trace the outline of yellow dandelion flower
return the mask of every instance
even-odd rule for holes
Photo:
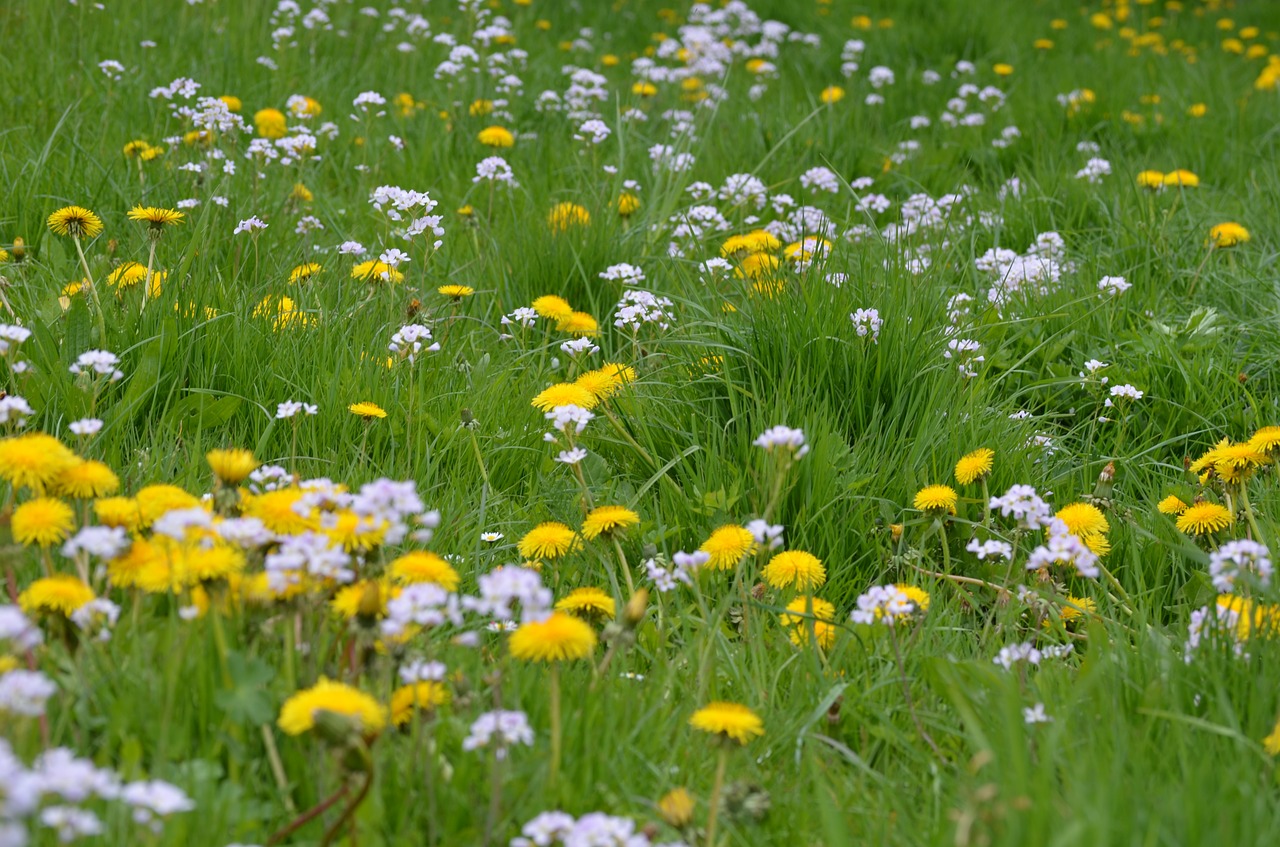
[[[158,570],[163,572],[164,589],[167,590],[169,583],[169,572],[167,551],[161,547],[160,542],[137,537],[126,552],[107,563],[108,576],[112,585],[119,588],[127,588],[142,587],[144,582],[149,584],[154,581],[154,575]]]
[[[1080,502],[1076,502],[1059,509],[1055,516],[1064,522],[1071,533],[1083,539],[1087,536],[1101,533],[1105,534],[1110,531],[1110,526],[1104,514],[1096,507],[1091,504]]]
[[[624,385],[634,381],[636,377],[634,369],[626,365],[609,363],[597,369],[585,372],[576,379],[573,384],[586,390],[594,397],[597,402],[605,400],[617,393]]]
[[[348,406],[348,411],[357,416],[366,420],[370,420],[375,418],[382,419],[387,417],[386,411],[376,404],[368,401],[364,401],[354,403]]]
[[[103,231],[103,226],[100,218],[93,212],[85,208],[73,205],[61,208],[50,215],[47,220],[48,227],[57,235],[68,236],[75,238],[93,238]]]
[[[1271,733],[1263,739],[1264,748],[1266,753],[1272,756],[1280,756],[1280,720],[1278,720]]]
[[[0,439],[0,478],[12,485],[16,489],[27,488],[36,493],[42,493],[60,477],[66,469],[78,461],[78,457],[55,437],[41,433],[23,435]]]
[[[294,535],[319,529],[319,520],[314,514],[302,515],[294,507],[305,493],[297,488],[290,487],[264,492],[260,494],[243,496],[241,502],[241,511],[244,516],[258,518],[270,531],[280,534]]]
[[[449,691],[442,683],[435,681],[421,681],[400,687],[393,692],[390,702],[390,718],[393,725],[400,727],[408,723],[415,712],[432,712],[451,701]]]
[[[183,222],[185,215],[180,211],[158,207],[145,207],[138,204],[127,213],[128,218],[133,221],[147,223],[149,233],[154,237],[159,237],[166,227],[178,225]]]
[[[299,735],[315,728],[317,715],[322,712],[329,712],[352,719],[360,731],[366,734],[375,734],[385,726],[386,716],[384,708],[372,697],[351,686],[329,680],[322,677],[314,687],[297,692],[283,703],[277,724],[288,735]]]
[[[95,595],[91,588],[77,577],[64,574],[58,574],[36,580],[19,595],[18,602],[22,610],[29,615],[44,614],[58,615],[68,617],[85,604],[95,599]]]
[[[641,519],[637,513],[624,507],[615,505],[602,505],[591,510],[584,520],[581,533],[586,539],[593,540],[603,534],[607,535],[638,524]]]
[[[402,282],[404,277],[402,272],[379,260],[368,260],[357,264],[351,269],[351,278],[367,282],[384,281],[394,284]]]
[[[391,562],[388,568],[388,574],[394,581],[403,584],[433,583],[451,592],[457,590],[460,580],[458,573],[447,561],[437,554],[427,551],[413,551],[397,558]]]
[[[692,820],[695,809],[695,801],[687,789],[680,787],[667,792],[657,803],[657,808],[659,815],[664,822],[676,829],[684,829]]]
[[[626,218],[635,213],[642,206],[641,201],[638,196],[633,193],[627,192],[621,192],[614,204],[620,217]]]
[[[895,587],[909,598],[919,612],[923,613],[929,610],[931,599],[928,592],[916,586],[908,584],[896,584]]]
[[[60,495],[77,499],[88,499],[106,496],[115,493],[119,488],[120,480],[110,467],[102,462],[94,460],[80,460],[67,467],[58,478],[53,487],[54,492]]]
[[[579,336],[590,337],[598,336],[599,326],[595,318],[586,312],[575,311],[557,323],[556,330]]]
[[[472,296],[475,292],[474,288],[464,285],[450,284],[437,287],[437,293],[455,300],[459,300],[463,298]]]
[[[226,544],[215,544],[208,546],[201,544],[191,544],[184,547],[178,556],[171,560],[172,575],[174,582],[180,585],[193,586],[211,582],[222,581],[242,572],[246,565],[246,557],[240,549]]]
[[[957,462],[954,472],[958,483],[962,485],[969,485],[984,478],[992,472],[994,461],[994,451],[984,447],[971,452],[964,456]]]
[[[1240,224],[1232,222],[1227,222],[1213,226],[1210,230],[1207,246],[1222,248],[1232,247],[1250,241],[1251,236],[1248,230]]]
[[[820,102],[826,105],[832,105],[844,99],[846,95],[844,87],[832,85],[825,88],[820,92],[819,96]]]
[[[1177,518],[1176,525],[1178,530],[1187,534],[1196,536],[1215,533],[1229,526],[1233,521],[1233,517],[1229,510],[1218,504],[1206,501],[1202,501],[1193,504],[1183,511]]]
[[[836,611],[834,605],[830,602],[821,598],[798,597],[786,605],[787,611],[779,615],[781,624],[785,627],[807,627],[810,618],[820,621],[831,622],[835,620]]]
[[[329,604],[331,611],[336,615],[348,621],[359,617],[369,620],[378,620],[386,617],[388,609],[387,602],[399,595],[402,590],[399,586],[385,586],[377,580],[368,579],[360,581],[344,586],[336,592]]]
[[[1165,174],[1157,170],[1144,170],[1137,175],[1136,182],[1139,187],[1145,188],[1153,191],[1163,188],[1165,181]]]
[[[289,284],[295,284],[307,281],[312,277],[322,272],[324,268],[318,263],[310,262],[296,266],[290,273],[288,280]]]
[[[566,300],[556,295],[546,295],[536,298],[532,303],[532,307],[538,315],[549,320],[560,321],[567,319],[574,311]]]
[[[481,130],[477,136],[477,140],[483,145],[496,148],[509,148],[515,145],[515,136],[511,131],[503,127],[494,125]]]
[[[143,487],[135,495],[141,516],[141,525],[148,526],[161,516],[171,511],[182,509],[198,508],[202,505],[199,498],[176,486],[165,484],[156,484]]]
[[[793,588],[801,592],[809,591],[824,584],[826,579],[826,571],[820,559],[805,551],[794,550],[781,552],[772,557],[763,570],[763,576],[766,582],[775,589]]]
[[[126,497],[106,497],[95,501],[93,507],[95,516],[100,524],[111,527],[120,527],[132,532],[142,523],[141,512],[138,502],[134,498]]]
[[[558,406],[575,405],[585,409],[594,408],[598,402],[596,396],[585,388],[573,383],[557,383],[542,391],[531,400],[531,405],[544,412],[548,412]]]
[[[616,605],[614,599],[599,587],[581,587],[571,592],[555,604],[555,610],[575,615],[591,622],[614,618],[616,614]]]
[[[1059,606],[1059,616],[1064,624],[1070,624],[1087,617],[1094,615],[1096,611],[1096,602],[1090,598],[1084,598],[1068,596],[1065,602]]]
[[[510,653],[514,658],[526,661],[546,663],[584,659],[591,654],[597,643],[596,633],[587,623],[572,615],[557,611],[542,621],[525,623],[511,634],[509,642]]]
[[[1275,453],[1280,447],[1280,426],[1268,426],[1260,428],[1249,440],[1248,444],[1256,451],[1269,455]]]
[[[1175,495],[1169,495],[1160,501],[1157,505],[1158,511],[1164,514],[1174,516],[1179,515],[1187,509],[1188,505]]]
[[[246,449],[233,448],[231,449],[216,449],[209,451],[206,455],[206,459],[216,477],[223,483],[229,485],[236,485],[248,477],[260,464],[251,451]]]
[[[732,524],[718,527],[698,549],[710,555],[706,566],[716,570],[728,570],[736,567],[745,556],[753,554],[756,550],[755,539],[751,532],[742,526]]]
[[[562,232],[576,226],[587,226],[590,222],[590,214],[583,206],[570,202],[562,202],[555,205],[548,214],[548,224],[553,233]]]
[[[11,530],[14,540],[24,545],[46,548],[65,541],[75,528],[75,519],[73,510],[64,501],[48,497],[37,497],[18,506],[11,515]]]
[[[276,139],[284,137],[287,133],[287,119],[282,111],[272,108],[266,108],[256,112],[253,118],[257,134],[263,138]]]
[[[764,735],[763,721],[753,711],[744,705],[732,702],[719,701],[708,704],[694,713],[689,722],[694,729],[711,734],[722,739],[730,739],[744,745],[754,738]]]
[[[958,495],[950,486],[942,485],[930,485],[918,491],[915,496],[913,502],[914,508],[932,514],[955,514]]]
[[[556,559],[564,555],[574,548],[578,541],[578,535],[565,524],[557,522],[545,522],[535,527],[523,536],[518,544],[518,549],[522,557],[529,560]]]
[[[1198,187],[1200,183],[1199,177],[1194,173],[1188,170],[1183,169],[1179,169],[1164,175],[1164,186],[1181,187]]]
[[[335,544],[352,553],[365,553],[379,546],[384,541],[387,524],[384,519],[375,520],[358,515],[350,510],[342,510],[330,515],[330,521],[322,530]]]

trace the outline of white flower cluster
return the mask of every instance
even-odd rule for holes
[[[438,204],[428,193],[405,189],[395,186],[383,185],[376,188],[371,194],[370,201],[374,208],[386,215],[388,219],[398,222],[407,218],[411,219],[404,233],[404,237],[410,241],[430,229],[434,237],[433,249],[439,249],[443,243],[444,229],[442,225],[443,216],[430,214]]]
[[[880,332],[883,322],[877,309],[858,309],[849,315],[857,335],[864,338],[869,336],[874,343],[878,343]]]
[[[164,818],[196,809],[194,802],[178,787],[160,780],[124,783],[114,771],[94,765],[90,760],[77,757],[67,748],[52,748],[41,753],[28,768],[6,740],[0,740],[0,845],[22,847],[30,842],[29,829],[36,824],[53,832],[62,843],[103,834],[105,827],[97,812],[83,806],[96,800],[118,803],[131,810],[133,819],[158,834],[162,831]]]
[[[905,592],[892,584],[872,587],[858,597],[856,603],[856,608],[851,614],[851,619],[854,623],[863,624],[883,623],[888,626],[894,626],[899,620],[908,619],[918,610],[917,606]]]
[[[522,835],[509,841],[510,847],[685,847],[678,844],[654,845],[648,836],[636,830],[636,824],[631,819],[611,816],[600,812],[590,813],[577,818],[560,811],[551,811],[541,813],[526,823],[521,830]]]
[[[990,498],[989,509],[998,510],[1003,517],[1012,518],[1020,529],[1037,530],[1046,527],[1053,519],[1053,509],[1037,493],[1034,487],[1027,485],[1014,485],[1001,496]]]
[[[409,324],[401,327],[393,336],[388,346],[389,351],[413,364],[416,360],[416,356],[422,352],[436,352],[441,349],[440,344],[433,340],[431,329],[421,324]]]
[[[781,448],[791,453],[796,460],[802,458],[808,453],[810,448],[801,429],[795,429],[782,425],[776,425],[764,431],[753,441],[753,445],[759,447],[767,452],[772,452],[777,448]]]
[[[628,330],[634,333],[646,326],[654,326],[663,331],[668,330],[674,317],[671,300],[640,289],[626,290],[616,306],[614,325],[620,329]]]
[[[462,741],[462,749],[467,752],[482,749],[492,749],[496,758],[500,760],[506,758],[509,748],[518,744],[532,746],[534,742],[534,733],[523,711],[497,710],[482,714],[470,725],[468,736]]]
[[[1070,532],[1065,522],[1055,517],[1050,520],[1047,527],[1048,536],[1046,543],[1033,550],[1028,559],[1026,566],[1027,570],[1041,570],[1055,564],[1073,566],[1078,576],[1095,579],[1100,575],[1099,557],[1090,550],[1083,540]]]
[[[1241,580],[1252,582],[1263,588],[1269,587],[1273,573],[1273,567],[1268,548],[1264,545],[1248,539],[1240,539],[1225,543],[1218,549],[1210,553],[1209,573],[1214,586],[1220,593],[1230,593],[1236,590],[1236,583]]]
[[[660,592],[665,593],[675,589],[678,584],[692,585],[692,575],[709,561],[711,555],[703,550],[690,553],[680,551],[673,555],[670,565],[656,558],[650,558],[645,561],[646,574]]]
[[[1065,259],[1065,242],[1056,231],[1038,234],[1033,244],[1022,254],[1006,248],[991,248],[975,260],[975,267],[990,276],[993,281],[987,293],[988,301],[998,309],[1003,307],[1015,296],[1046,296],[1064,275],[1075,271],[1074,265]]]
[[[634,286],[646,280],[644,272],[640,267],[626,263],[619,263],[608,267],[605,271],[598,274],[599,278],[606,281],[620,282],[625,286]]]
[[[69,371],[74,375],[90,374],[96,377],[105,377],[112,382],[120,380],[123,376],[123,372],[118,369],[119,360],[116,355],[104,350],[91,350],[79,355],[74,363],[69,367]]]

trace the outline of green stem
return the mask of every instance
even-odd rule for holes
[[[149,256],[146,271],[144,278],[142,302],[140,312],[144,311],[147,304],[150,292],[153,266],[157,243],[157,239],[153,237],[150,241]]]
[[[631,572],[625,556],[616,535],[610,533],[611,538],[627,587],[628,592],[627,599],[635,594],[635,588]]]
[[[728,749],[722,744],[719,751],[716,771],[709,802],[708,819],[706,830],[706,847],[715,847],[716,831],[727,765]]]
[[[98,292],[89,269],[80,241],[79,237],[73,236],[73,240],[86,280],[95,309],[99,334],[99,344],[106,346],[105,320]]]
[[[562,751],[561,704],[561,697],[558,664],[552,662],[550,670],[551,756],[549,771],[549,784],[553,791],[558,782]]]

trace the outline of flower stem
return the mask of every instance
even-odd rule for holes
[[[562,748],[561,723],[561,697],[558,664],[552,662],[550,670],[550,700],[551,722],[551,757],[549,771],[549,785],[554,790],[558,782]]]
[[[715,841],[717,824],[727,765],[728,749],[722,745],[719,751],[716,772],[709,802],[708,819],[706,830],[706,847],[714,847]]]
[[[151,237],[150,241],[149,254],[146,272],[144,277],[142,302],[140,312],[144,311],[147,304],[150,292],[153,268],[157,242],[157,239]]]
[[[79,237],[73,236],[73,242],[77,251],[95,309],[99,334],[99,344],[106,346],[106,340],[105,321],[99,296],[86,260]]]
[[[618,539],[613,533],[610,533],[611,538],[628,590],[628,598],[635,594],[635,587],[630,569]]]

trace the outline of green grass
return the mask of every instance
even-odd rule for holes
[[[419,635],[404,654],[343,658],[347,643],[372,639],[328,613],[329,587],[295,603],[238,606],[184,621],[187,593],[142,595],[90,580],[122,608],[111,641],[70,647],[53,621],[30,660],[59,686],[43,720],[3,718],[0,734],[25,761],[64,745],[131,780],[156,777],[179,785],[197,805],[152,837],[117,803],[90,801],[106,831],[88,843],[259,844],[340,787],[349,766],[315,734],[290,738],[274,726],[282,702],[326,674],[387,701],[405,654],[445,661],[454,701],[431,718],[372,743],[373,788],[340,838],[365,845],[506,843],[540,811],[602,812],[657,824],[657,798],[682,785],[698,798],[691,832],[659,824],[654,841],[702,844],[716,762],[715,745],[686,726],[693,711],[713,698],[745,702],[764,719],[765,735],[729,757],[730,794],[749,784],[768,793],[769,813],[753,819],[731,803],[720,818],[719,844],[1269,844],[1280,819],[1276,770],[1263,745],[1280,711],[1274,640],[1252,637],[1245,660],[1217,641],[1183,661],[1190,613],[1213,601],[1206,543],[1185,537],[1155,503],[1202,492],[1183,460],[1277,422],[1276,93],[1253,88],[1267,60],[1225,51],[1226,37],[1276,49],[1280,10],[1263,4],[1137,4],[1108,31],[1089,24],[1099,6],[1043,2],[752,3],[759,15],[821,37],[818,47],[784,42],[760,100],[743,57],[702,82],[724,88],[723,102],[699,108],[669,81],[649,100],[632,94],[631,60],[679,31],[690,5],[651,2],[494,4],[527,57],[521,93],[500,94],[484,76],[436,80],[446,47],[407,33],[382,1],[328,6],[332,29],[298,27],[289,47],[272,49],[271,5],[247,0],[93,5],[84,1],[0,7],[0,74],[0,245],[24,260],[0,265],[7,321],[32,330],[3,386],[37,410],[25,429],[52,433],[117,470],[125,494],[158,481],[209,492],[208,449],[237,445],[308,478],[410,480],[443,519],[429,549],[453,556],[467,594],[484,572],[519,561],[518,539],[543,520],[581,526],[584,489],[543,438],[547,425],[528,398],[574,374],[549,321],[504,340],[501,316],[555,293],[600,322],[594,364],[626,362],[638,375],[586,429],[583,480],[594,502],[626,504],[642,517],[620,545],[640,585],[645,558],[695,549],[714,528],[763,515],[777,469],[752,440],[776,423],[802,428],[812,451],[787,473],[769,517],[785,526],[786,545],[823,559],[840,633],[828,651],[794,647],[776,615],[795,593],[756,586],[767,554],[660,596],[602,674],[604,648],[562,669],[564,750],[560,781],[551,784],[548,669],[511,660],[502,635],[483,633],[478,650],[452,644],[453,629]],[[971,536],[1008,535],[1006,522],[985,526],[979,486],[959,486],[959,513],[946,523],[951,576],[1092,598],[1098,613],[1066,632],[995,589],[933,576],[945,570],[935,519],[911,508],[921,486],[953,482],[955,460],[981,446],[996,451],[990,494],[1029,483],[1059,507],[1091,495],[1104,468],[1114,466],[1107,567],[1121,586],[1067,576],[1045,587],[1020,562],[1039,539],[1023,535],[1012,576],[964,551]],[[744,173],[827,214],[840,232],[867,224],[866,239],[833,238],[830,255],[801,272],[783,262],[773,297],[734,277],[706,284],[698,272],[725,239],[776,218],[713,200],[731,225],[668,255],[673,218],[694,204],[686,187]],[[238,170],[226,176],[201,147],[164,141],[189,129],[147,92],[182,75],[243,101],[243,118],[305,93],[339,129],[311,162],[257,167],[244,156],[249,136],[214,141]],[[1047,231],[1060,233],[1073,270],[1048,292],[991,309],[977,258],[994,246],[1021,252]],[[496,705],[527,712],[537,740],[511,752],[488,836],[493,757],[461,748],[472,720]],[[604,74],[609,98],[594,105],[614,135],[585,153],[568,116],[535,106],[540,91],[566,91],[568,63]],[[117,293],[105,280],[123,261],[147,262],[147,236],[128,208],[202,200],[158,242],[156,265],[170,273],[144,310],[139,286]],[[368,200],[379,184],[429,191],[447,232],[438,252],[404,244]],[[673,301],[672,329],[632,338],[611,323],[623,287],[597,275],[620,261],[643,267],[646,288]],[[929,611],[895,633],[848,622],[860,594],[884,582],[914,583],[932,595]],[[94,209],[106,231],[83,246],[102,301],[105,336],[83,292],[60,304],[63,286],[83,277],[72,240],[51,234],[44,219],[68,203]],[[880,235],[914,193],[937,198],[964,188],[966,216],[899,245]],[[582,585],[610,586],[614,546],[591,541],[542,572],[558,596]],[[339,243],[410,249],[401,286],[354,281]],[[981,127],[944,127],[938,118],[963,82],[1000,87],[1008,99]],[[946,357],[949,298],[974,296],[957,336],[980,341],[984,360],[969,379]],[[1020,675],[992,663],[1001,647],[1024,641],[1074,644],[1074,653]],[[94,396],[67,370],[81,352],[114,351],[125,377]],[[442,351],[386,367],[390,335],[409,321],[431,324]],[[1270,465],[1247,484],[1264,542],[1280,532],[1280,488]],[[421,108],[353,122],[349,105],[359,92],[408,93]],[[442,2],[406,6],[465,45],[474,29],[468,13]],[[13,597],[43,573],[40,552],[8,543],[4,568]],[[1145,397],[1109,411],[1105,388],[1078,377],[1090,358]],[[496,152],[512,164],[519,188],[473,185],[474,163]],[[1135,184],[1140,170],[1196,172],[1200,187],[1151,193]],[[869,175],[894,206],[879,216],[860,212],[848,181]],[[555,236],[545,216],[561,200],[584,205],[592,223]],[[655,172],[646,150],[661,143],[697,156],[687,173]],[[1240,221],[1253,240],[1230,250],[1205,247],[1211,225]],[[837,195],[806,191],[798,177],[822,165],[846,181]],[[885,319],[878,343],[856,336],[848,315],[872,307]],[[474,137],[493,122],[521,135],[513,149],[490,151]],[[286,295],[305,318],[281,327],[256,311]],[[291,844],[319,844],[342,804],[293,833]],[[612,205],[627,178],[640,181],[641,209],[624,220]],[[320,407],[296,426],[274,419],[276,404],[294,398]],[[167,147],[141,170],[120,151],[133,138]],[[864,104],[875,65],[895,71],[881,106]],[[840,76],[841,48],[852,37],[867,42],[854,77]],[[1074,178],[1091,154],[1108,159],[1113,172],[1096,185]],[[472,100],[502,97],[511,119],[468,115]],[[100,435],[78,443],[66,426],[90,414],[105,421]],[[693,110],[693,136],[673,139],[667,109]],[[378,403],[389,415],[366,425],[345,410],[357,400]],[[361,573],[373,577],[410,542],[371,554]],[[1122,275],[1133,287],[1117,298],[1098,296],[1098,279]],[[1086,87],[1097,100],[1074,114],[1056,96]],[[309,260],[325,268],[305,285],[289,285],[290,270]],[[232,229],[253,214],[270,224],[256,239]],[[456,305],[435,292],[444,283],[476,289]],[[1054,720],[1028,726],[1021,711],[1039,702]],[[284,655],[295,615],[306,650]],[[905,140],[921,145],[908,161],[885,165]],[[930,246],[926,273],[907,267],[921,243]],[[323,231],[294,234],[302,214],[319,217]],[[1004,150],[990,144],[1009,125],[1022,136]],[[127,66],[117,82],[96,67],[111,58]],[[848,96],[826,107],[819,93],[838,83]],[[32,824],[32,844],[56,844],[54,832]],[[1166,53],[1128,41],[1159,32]],[[1244,515],[1213,543],[1246,536]],[[958,59],[976,64],[974,76],[949,76]],[[588,27],[590,49],[561,47]],[[893,27],[851,28],[861,13]],[[306,204],[289,197],[296,182],[315,195]],[[180,166],[213,161],[200,180]],[[1022,196],[1000,195],[1015,176]]]

